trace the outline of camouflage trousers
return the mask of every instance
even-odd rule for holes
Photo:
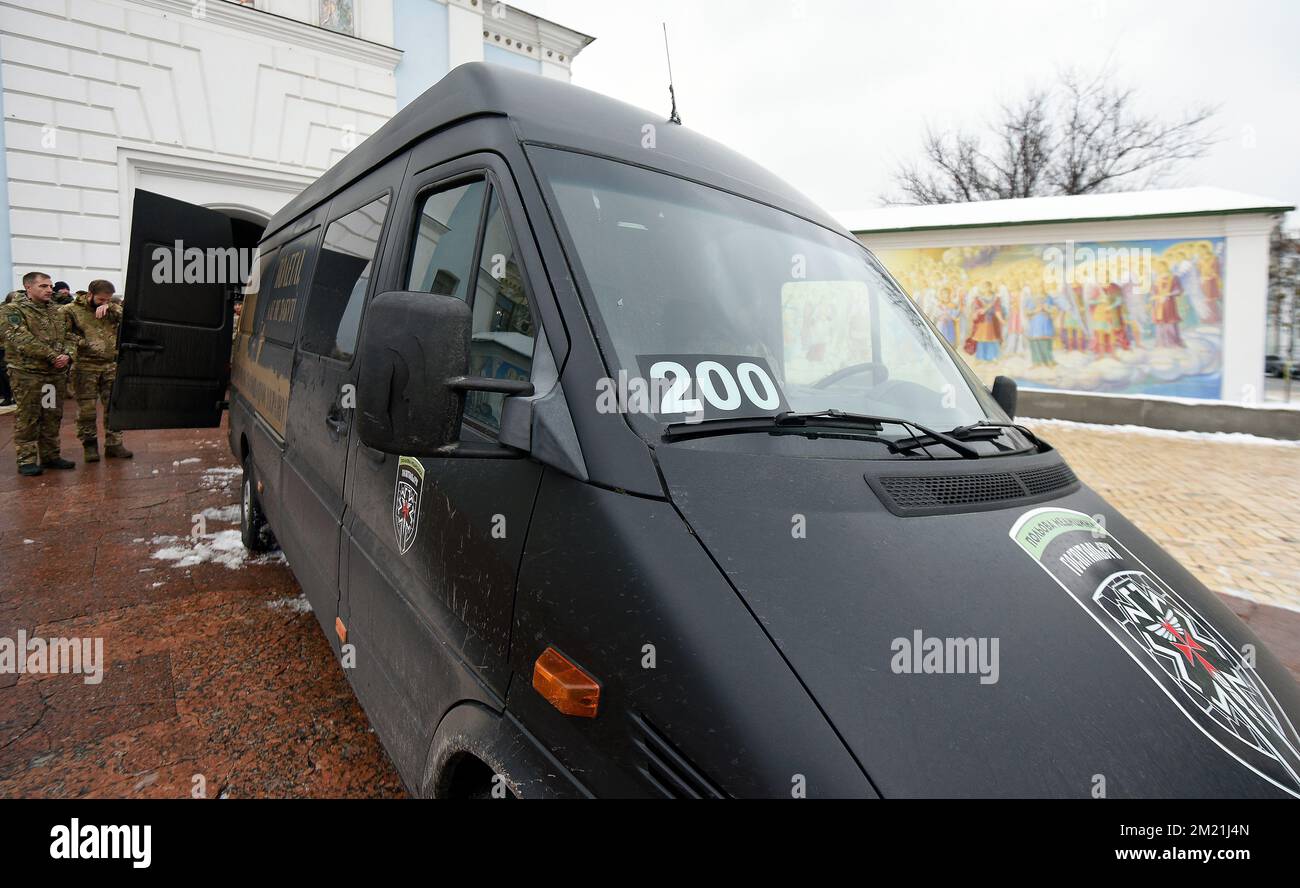
[[[115,377],[115,366],[103,369],[76,368],[73,373],[74,390],[78,406],[76,424],[76,437],[82,441],[97,437],[97,418],[96,409],[97,401],[102,401],[104,410],[104,424],[105,428],[104,441],[106,446],[120,445],[123,437],[119,431],[109,431],[109,401]]]
[[[59,435],[63,412],[63,389],[67,379],[63,372],[40,373],[15,369],[10,367],[9,375],[17,407],[14,426],[14,442],[18,466],[51,461],[61,457]]]

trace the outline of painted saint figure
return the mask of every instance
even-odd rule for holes
[[[1025,287],[1021,307],[1028,322],[1028,335],[1030,347],[1031,360],[1034,366],[1056,366],[1053,351],[1055,332],[1052,301],[1044,295],[1034,295],[1029,287]]]
[[[957,301],[954,297],[951,288],[945,286],[941,292],[936,320],[941,334],[951,345],[956,346],[958,339],[958,328],[960,316],[960,311]]]
[[[1004,320],[1001,303],[993,293],[991,283],[986,281],[977,293],[972,310],[973,321],[971,338],[976,344],[975,356],[978,361],[996,361],[1000,355]]]
[[[1059,332],[1062,347],[1068,351],[1078,351],[1085,347],[1087,332],[1080,306],[1081,288],[1078,283],[1068,285],[1056,294],[1060,319]]]
[[[1178,278],[1171,273],[1167,262],[1156,262],[1157,275],[1153,285],[1151,301],[1152,305],[1151,314],[1156,330],[1156,347],[1184,347],[1179,328],[1181,317],[1178,307],[1178,301],[1183,291]]]
[[[1007,307],[1007,315],[1006,336],[1004,344],[1005,351],[1010,355],[1020,354],[1024,349],[1024,322],[1022,312],[1022,305],[1023,293],[1011,293],[1005,284],[999,290],[999,302]]]
[[[1111,282],[1104,286],[1100,283],[1089,283],[1085,289],[1089,320],[1092,332],[1091,349],[1094,354],[1112,354],[1116,346],[1128,349],[1127,338],[1123,316],[1123,306],[1119,286]]]
[[[1201,280],[1201,285],[1205,302],[1205,315],[1203,319],[1205,323],[1216,324],[1222,322],[1222,278],[1219,260],[1217,256],[1212,254],[1203,254],[1200,259],[1199,268]]]
[[[1116,345],[1123,350],[1131,350],[1134,341],[1126,313],[1126,303],[1123,291],[1120,285],[1114,282],[1106,283],[1104,290],[1112,312],[1115,328]]]

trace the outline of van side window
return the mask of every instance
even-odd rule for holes
[[[363,304],[371,276],[373,263],[389,203],[388,194],[330,223],[326,231],[322,249],[317,260],[303,324],[300,347],[305,351],[343,361],[350,361],[354,351]]]
[[[276,256],[278,248],[273,248],[266,252],[259,247],[254,262],[253,272],[243,291],[243,306],[240,317],[239,332],[250,337],[256,333],[255,318],[258,308],[258,296],[261,289],[261,282],[266,279],[266,275]]]
[[[486,184],[479,180],[425,195],[421,202],[412,249],[406,289],[467,299],[469,282]]]
[[[525,381],[530,379],[535,337],[535,326],[511,237],[506,213],[494,189],[490,200],[474,295],[470,367],[470,375]],[[495,431],[500,429],[501,412],[505,396],[499,393],[469,392],[465,404],[465,418]]]
[[[256,326],[267,339],[292,347],[296,330],[299,305],[300,284],[310,272],[310,263],[320,231],[318,227],[303,234],[281,247],[273,268],[265,269],[272,275],[268,281],[264,275],[258,297]]]

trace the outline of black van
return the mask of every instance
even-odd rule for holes
[[[266,228],[238,331],[231,331],[230,288],[218,282],[160,283],[149,273],[158,247],[228,248],[230,223],[217,213],[137,192],[114,417],[125,428],[218,426],[228,401],[230,446],[243,465],[242,530],[249,549],[281,545],[366,712],[410,790],[423,795],[614,796],[1300,796],[1300,694],[1284,668],[1211,592],[1083,484],[1048,444],[1014,423],[1014,383],[986,391],[870,253],[831,217],[760,167],[677,124],[584,90],[498,67],[460,66],[289,203]]]

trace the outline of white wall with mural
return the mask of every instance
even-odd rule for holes
[[[1002,373],[1028,389],[1139,398],[1182,398],[1252,405],[1262,404],[1269,233],[1276,215],[1273,211],[1231,209],[1189,212],[1203,195],[1263,207],[1250,196],[1203,188],[1178,192],[1030,199],[1036,209],[1045,200],[1052,219],[1094,213],[1099,217],[1037,222],[1017,206],[1000,221],[998,204],[884,208],[862,212],[847,225],[871,249],[986,384]],[[1136,218],[1148,206],[1153,213],[1172,203],[1172,196],[1186,199],[1177,214]]]

